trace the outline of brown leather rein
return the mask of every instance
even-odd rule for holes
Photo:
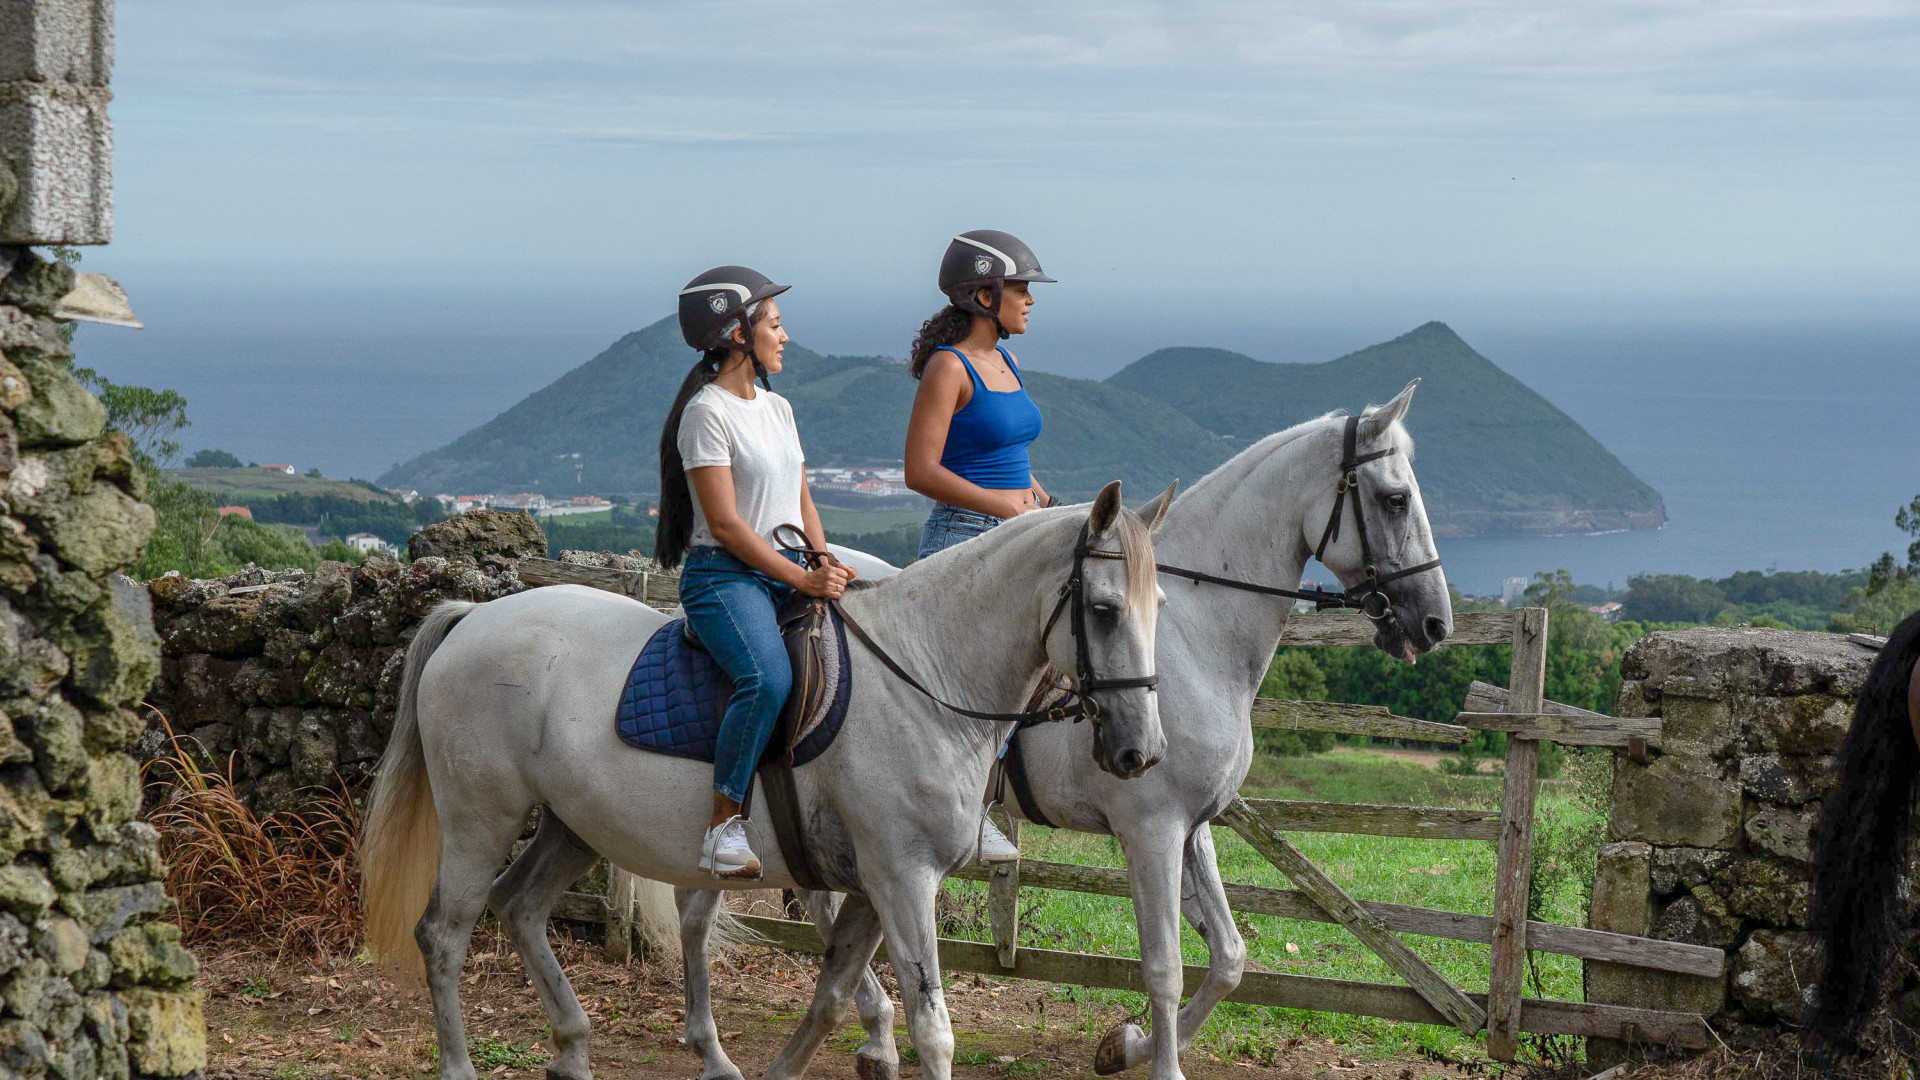
[[[1200,582],[1254,593],[1314,602],[1319,609],[1355,608],[1377,623],[1392,616],[1391,600],[1379,588],[1388,583],[1441,567],[1440,558],[1383,574],[1377,568],[1363,513],[1358,466],[1397,453],[1396,446],[1363,455],[1356,454],[1359,416],[1347,417],[1343,435],[1343,458],[1335,488],[1336,500],[1314,556],[1323,561],[1328,545],[1337,539],[1349,493],[1363,556],[1362,585],[1341,591],[1286,589],[1233,579],[1159,563],[1158,572]]]
[[[1101,723],[1105,716],[1093,693],[1110,690],[1139,689],[1157,691],[1158,675],[1109,678],[1098,677],[1091,658],[1085,624],[1084,566],[1087,559],[1125,560],[1125,553],[1092,547],[1089,523],[1083,523],[1076,542],[1072,568],[1044,628],[1041,641],[1043,649],[1063,611],[1069,613],[1076,649],[1075,684],[1050,706],[1016,712],[996,712],[976,710],[945,701],[924,686],[867,633],[837,599],[827,601],[849,631],[899,679],[927,699],[948,710],[974,719],[1012,723],[1022,726],[1068,720]],[[802,529],[785,523],[774,530],[774,539],[783,549],[801,554],[811,567],[816,567],[831,554],[810,547]],[[790,530],[801,542],[796,545],[788,542],[783,535]]]

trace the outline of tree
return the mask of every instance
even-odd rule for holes
[[[99,398],[107,410],[109,427],[126,433],[133,442],[136,454],[149,468],[164,468],[176,460],[181,448],[173,436],[191,424],[186,415],[186,400],[177,391],[115,384],[91,368],[75,368],[75,376]]]
[[[1680,574],[1645,574],[1630,577],[1624,606],[1628,617],[1639,621],[1710,623],[1729,603],[1719,584]]]
[[[203,448],[197,451],[184,462],[184,467],[191,469],[240,468],[244,465],[235,455],[220,449]]]

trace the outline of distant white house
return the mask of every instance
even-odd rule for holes
[[[571,498],[548,501],[544,509],[539,511],[539,516],[551,517],[600,512],[610,510],[613,504],[607,499],[597,496],[580,496]]]
[[[296,467],[290,464],[261,464],[257,466],[262,472],[277,473],[292,475],[296,473]]]
[[[417,490],[409,489],[404,490],[392,489],[388,489],[389,493],[399,498],[402,502],[410,505],[420,498],[420,494]]]
[[[1510,608],[1518,607],[1525,598],[1525,593],[1529,583],[1529,579],[1524,577],[1509,577],[1503,579],[1501,599],[1504,606]]]
[[[349,535],[345,539],[345,543],[357,551],[366,554],[398,555],[398,547],[371,533],[361,532]]]
[[[864,495],[883,496],[912,494],[905,481],[904,465],[898,466],[851,468],[832,467],[806,469],[809,485],[818,490],[843,491]]]
[[[526,511],[535,514],[540,514],[547,509],[548,501],[544,495],[536,493],[514,493],[516,494],[497,495],[489,497],[488,506],[493,509]]]

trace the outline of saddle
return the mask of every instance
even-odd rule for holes
[[[845,632],[825,600],[795,595],[777,613],[793,674],[792,689],[757,769],[785,864],[801,888],[825,889],[813,869],[800,828],[801,816],[791,770],[816,758],[831,745],[843,722],[850,697],[851,666]],[[648,639],[630,670],[616,712],[616,726],[622,740],[639,749],[709,762],[715,759],[718,731],[733,686],[720,666],[694,638],[684,618],[666,623]]]

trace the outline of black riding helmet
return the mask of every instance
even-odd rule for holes
[[[731,329],[736,323],[740,327],[747,355],[759,380],[770,388],[765,370],[753,350],[750,318],[759,303],[786,291],[790,286],[776,284],[764,275],[747,267],[729,265],[714,268],[694,278],[679,294],[679,323],[686,341],[694,349],[703,351],[732,347]]]
[[[1027,245],[1009,233],[996,230],[971,230],[954,237],[943,255],[938,276],[939,289],[960,309],[994,319],[1001,339],[1009,336],[999,321],[999,307],[1004,284],[1009,281],[1054,282],[1041,268],[1037,258]],[[993,299],[990,306],[980,305],[975,294],[982,288],[990,290]]]

